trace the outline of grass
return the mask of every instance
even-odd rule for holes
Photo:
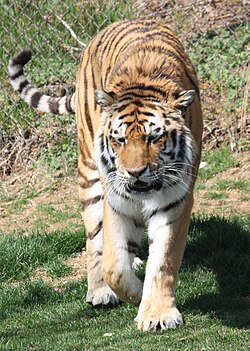
[[[138,332],[133,320],[138,309],[124,303],[115,308],[93,308],[85,302],[86,280],[65,283],[57,287],[40,280],[34,281],[22,281],[11,286],[9,282],[21,277],[27,277],[27,272],[32,272],[37,264],[41,267],[56,264],[59,255],[68,256],[84,247],[84,236],[80,233],[55,232],[48,235],[33,233],[26,237],[11,237],[2,235],[1,240],[0,271],[3,278],[0,288],[0,350],[36,351],[89,350],[176,350],[201,350],[244,351],[248,349],[249,341],[247,328],[250,323],[249,312],[249,275],[250,271],[249,244],[250,217],[225,219],[213,216],[209,217],[193,217],[184,258],[177,288],[177,298],[178,304],[185,317],[185,326],[165,332],[147,333]],[[17,265],[13,258],[18,254],[21,259]]]
[[[228,198],[229,195],[225,193],[212,192],[208,192],[208,193],[204,195],[204,198],[211,199],[224,199]]]
[[[56,272],[55,263],[63,268],[62,258],[65,258],[82,249],[85,244],[85,239],[83,231],[74,232],[56,231],[49,234],[37,232],[34,232],[27,236],[22,236],[18,233],[8,234],[9,235],[0,234],[0,282],[13,281],[30,277],[35,271],[35,269],[44,265],[54,266],[54,269],[50,268],[52,270]],[[61,268],[56,270],[61,271]]]
[[[211,188],[211,189],[218,190],[236,190],[250,192],[250,181],[245,179],[234,180],[226,179],[222,179],[224,180],[219,180],[217,183],[212,185]]]
[[[232,167],[236,167],[239,163],[236,159],[235,157],[230,150],[229,146],[224,146],[214,150],[214,152],[209,154],[203,155],[203,161],[207,162],[207,166],[199,170],[199,179],[203,180],[204,179],[208,180],[217,174],[218,174]]]
[[[50,204],[40,204],[42,205],[38,205],[36,209],[37,215],[38,218],[42,216],[46,217],[50,223],[56,223],[69,220],[70,219],[75,218],[79,218],[79,214],[73,211],[72,210],[68,205],[64,205],[64,208],[61,210],[59,210],[52,205]]]
[[[190,55],[193,62],[196,63],[197,73],[203,82],[209,82],[213,85],[214,91],[218,94],[224,95],[227,91],[227,99],[228,103],[225,105],[228,112],[234,112],[239,108],[239,104],[242,98],[241,92],[239,86],[247,79],[247,75],[244,70],[247,60],[247,47],[249,39],[248,34],[248,24],[236,27],[233,32],[231,28],[226,28],[214,30],[209,30],[204,34],[197,33],[189,44],[187,49],[190,51]],[[195,43],[196,50],[192,49]],[[232,71],[237,72],[236,74],[232,74]]]

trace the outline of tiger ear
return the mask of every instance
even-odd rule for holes
[[[108,93],[103,90],[95,90],[95,96],[96,102],[99,106],[104,107],[110,106],[110,105],[114,103],[115,99],[115,94],[113,93]]]
[[[178,93],[178,94],[174,102],[174,107],[179,110],[180,110],[181,114],[184,115],[188,106],[193,102],[195,95],[195,91],[193,90],[185,90]]]

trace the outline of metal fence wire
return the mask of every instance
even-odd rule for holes
[[[33,60],[27,67],[26,72],[33,84],[46,93],[61,95],[72,92],[81,52],[93,36],[110,23],[120,19],[147,18],[155,18],[169,26],[182,41],[197,70],[200,81],[205,124],[204,139],[205,147],[208,151],[226,141],[235,149],[247,147],[247,134],[249,130],[248,94],[249,90],[249,35],[250,1],[246,0],[181,0],[137,1],[125,0],[119,1],[85,0],[79,1],[63,0],[18,0],[14,1],[0,0],[0,166],[8,173],[8,169],[19,157],[19,161],[27,156],[32,159],[32,153],[39,143],[42,145],[47,143],[58,134],[58,122],[62,131],[75,136],[75,119],[63,119],[55,123],[53,118],[39,115],[23,103],[20,98],[11,88],[7,73],[8,62],[11,56],[26,47],[32,48]]]

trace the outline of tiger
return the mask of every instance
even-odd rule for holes
[[[101,305],[115,305],[122,301],[139,307],[135,321],[139,330],[150,331],[171,329],[183,324],[183,318],[176,304],[175,289],[185,247],[193,203],[193,192],[201,155],[202,131],[203,126],[199,85],[196,72],[181,43],[169,28],[154,20],[137,19],[114,22],[97,34],[83,51],[77,75],[75,93],[58,98],[45,95],[32,86],[24,74],[23,68],[31,58],[31,49],[25,49],[10,60],[9,75],[13,87],[30,106],[42,112],[57,114],[76,114],[79,155],[78,159],[79,197],[83,209],[82,214],[86,231],[87,273],[88,287],[86,301],[94,306]],[[140,280],[133,264],[137,255],[142,236],[146,233],[148,238],[148,256],[146,264],[144,281]]]

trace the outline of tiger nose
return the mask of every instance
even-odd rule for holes
[[[132,168],[127,168],[125,169],[128,174],[134,177],[140,178],[138,177],[142,176],[145,172],[146,174],[146,172],[148,168],[147,166],[140,166],[142,167]]]

